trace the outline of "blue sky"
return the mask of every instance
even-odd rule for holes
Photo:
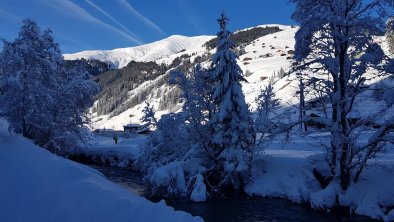
[[[16,37],[23,18],[31,18],[38,22],[41,28],[50,28],[54,33],[55,40],[59,43],[63,53],[69,53],[94,49],[109,49],[134,46],[155,41],[176,34],[189,36],[202,35],[215,35],[219,27],[215,20],[223,9],[231,20],[229,26],[230,30],[236,30],[262,24],[294,24],[290,17],[294,7],[288,0],[72,0],[0,0],[0,38],[11,40]]]

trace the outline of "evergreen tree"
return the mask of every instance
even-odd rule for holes
[[[280,79],[284,78],[286,74],[285,70],[284,70],[282,66],[278,72],[277,77]]]
[[[213,95],[213,102],[215,106],[214,114],[209,123],[213,128],[211,145],[217,162],[216,170],[220,173],[221,181],[218,186],[227,185],[231,185],[238,190],[242,185],[248,181],[250,171],[252,147],[254,142],[254,137],[249,113],[240,82],[245,81],[242,71],[236,61],[236,56],[233,50],[235,46],[229,37],[232,34],[226,29],[228,19],[223,12],[218,20],[221,29],[218,33],[217,50],[212,59],[212,79],[215,84]]]
[[[155,112],[153,110],[153,105],[152,107],[148,101],[145,101],[145,106],[142,111],[143,113],[143,117],[141,119],[142,122],[144,122],[150,126],[157,126],[158,121],[157,120],[155,116]]]
[[[256,103],[258,104],[257,111],[257,116],[255,120],[255,131],[261,134],[260,138],[258,143],[261,148],[265,148],[264,144],[270,141],[275,135],[271,133],[276,130],[279,126],[281,121],[283,120],[283,116],[276,112],[280,105],[280,99],[277,99],[273,90],[272,81],[270,80],[267,86],[262,90],[260,94],[256,99]]]
[[[269,81],[268,85],[263,89],[257,99],[258,107],[258,118],[260,118],[266,120],[270,119],[272,114],[279,108],[280,104],[279,102],[280,100],[276,98],[271,81]]]

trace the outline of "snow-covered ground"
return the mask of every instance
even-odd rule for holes
[[[91,142],[87,145],[80,147],[77,153],[79,155],[83,155],[88,158],[95,162],[100,163],[108,163],[112,165],[112,166],[125,167],[131,166],[133,162],[137,157],[140,153],[140,145],[146,141],[147,136],[143,135],[135,135],[135,137],[129,138],[119,137],[117,145],[112,137],[107,137],[96,135],[91,138]]]
[[[145,142],[147,136],[143,135],[135,135],[135,137],[129,138],[119,137],[117,145],[114,141],[112,137],[103,137],[98,135],[92,138],[92,142],[88,145],[82,148],[81,147],[82,151],[93,154],[96,153],[108,153],[115,152],[118,154],[135,158],[139,153],[139,146]]]
[[[143,115],[143,110],[146,105],[145,103],[141,103],[117,115],[111,117],[110,115],[97,115],[97,112],[91,114],[91,118],[92,122],[91,127],[94,129],[106,129],[123,130],[123,126],[129,124],[136,123],[140,123],[141,119]],[[159,81],[163,77],[159,77],[152,81],[148,81],[143,83],[136,88],[128,93],[129,99],[133,99],[133,97],[146,87],[147,87],[157,81]],[[155,114],[159,119],[161,115],[166,114],[170,112],[175,112],[181,107],[173,107],[173,110],[169,110],[157,111]],[[153,90],[152,94],[156,94],[161,95],[160,91],[164,91],[169,86],[161,86],[161,87]],[[153,106],[157,108],[160,102],[160,97],[155,99],[150,99],[149,101]],[[128,100],[124,101],[127,102]]]
[[[339,187],[333,187],[329,186],[322,190],[312,173],[312,168],[321,165],[321,155],[324,155],[324,148],[318,144],[328,141],[327,135],[317,133],[304,137],[297,136],[288,144],[283,146],[281,137],[268,144],[264,152],[256,152],[254,158],[252,174],[253,178],[252,182],[246,186],[245,190],[248,194],[257,196],[285,198],[297,203],[310,202],[312,208],[319,209],[331,208],[335,203],[335,193],[340,193],[338,198],[339,202],[342,206],[348,206],[354,213],[388,221],[394,221],[394,153],[393,146],[389,147],[386,153],[380,155],[370,161],[368,166],[362,174],[361,178],[356,184],[352,184],[346,192],[341,192]]]
[[[62,158],[34,145],[28,140],[18,135],[9,135],[6,122],[1,120],[0,122],[0,221],[39,221],[43,222],[80,221],[104,222],[111,221],[131,221],[135,222],[142,221],[202,221],[202,219],[173,209],[167,206],[164,202],[154,203],[136,195],[105,179],[100,172],[80,164]],[[102,146],[109,146],[104,142]]]
[[[6,124],[3,120],[0,124],[0,174],[3,179],[0,184],[0,218],[5,221],[83,221],[130,221],[130,217],[135,221],[201,221],[182,212],[176,212],[162,202],[154,204],[143,198],[137,196],[106,180],[101,173],[88,167],[73,162],[54,155],[43,149],[35,146],[29,141],[17,135],[9,135]],[[310,202],[312,207],[318,208],[329,206],[332,195],[336,188],[328,187],[322,190],[317,183],[312,174],[312,167],[317,164],[316,159],[325,151],[315,142],[326,141],[326,135],[316,133],[307,137],[294,137],[289,144],[283,144],[281,138],[276,139],[268,144],[264,150],[255,152],[253,167],[253,180],[245,189],[248,194],[256,196],[285,198],[297,203]],[[394,220],[394,170],[394,151],[391,149],[370,162],[358,183],[351,186],[347,192],[342,192],[338,198],[340,203],[345,206],[349,206],[355,213],[389,221]],[[84,151],[93,154],[102,154],[115,153],[120,156],[135,158],[140,152],[139,146],[147,139],[144,135],[128,139],[120,138],[119,143],[115,144],[111,137],[96,137],[91,146],[85,147]]]
[[[321,160],[320,156],[325,154],[324,148],[319,145],[328,141],[328,134],[316,132],[303,136],[294,136],[288,144],[283,143],[283,138],[277,138],[264,146],[264,150],[256,150],[254,157],[252,175],[252,182],[246,186],[245,191],[252,196],[273,197],[284,198],[296,203],[311,203],[311,207],[318,209],[332,206],[335,197],[334,190],[340,188],[328,187],[322,190],[312,173],[313,167],[318,166]],[[339,196],[339,203],[350,208],[357,214],[387,221],[394,221],[394,147],[392,147],[385,153],[380,155],[375,159],[371,160],[368,166],[362,175],[360,180],[357,184],[353,184],[346,192],[342,192]],[[128,139],[123,139],[120,144],[114,145],[110,138],[107,139],[98,137],[96,144],[89,148],[90,152],[97,154],[101,152],[105,155],[109,151],[117,153],[122,157],[126,153],[133,154],[128,157],[136,156],[139,150],[138,147],[147,137],[140,137]]]

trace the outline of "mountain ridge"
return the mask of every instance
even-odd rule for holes
[[[111,50],[88,50],[75,53],[71,54],[64,54],[64,58],[67,60],[74,60],[83,58],[86,59],[92,59],[100,61],[109,63],[113,68],[118,69],[125,67],[130,61],[146,62],[155,61],[162,59],[177,53],[187,48],[192,50],[194,47],[201,48],[203,44],[213,38],[215,36],[205,36],[207,35],[189,37],[180,35],[172,35],[167,38],[143,45],[131,47],[113,49]]]

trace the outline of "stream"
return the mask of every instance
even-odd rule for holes
[[[372,220],[368,218],[359,216],[343,217],[337,215],[333,215],[325,212],[318,212],[310,210],[308,207],[291,203],[289,201],[277,199],[271,199],[255,197],[251,198],[246,196],[236,195],[234,197],[223,199],[215,199],[203,203],[199,203],[177,200],[166,200],[166,203],[177,210],[185,211],[195,216],[200,216],[207,222],[285,222],[292,221],[315,222],[348,221],[363,222]],[[103,173],[107,179],[118,184],[132,192],[144,197],[146,190],[140,174],[129,169],[106,166],[88,165]]]

